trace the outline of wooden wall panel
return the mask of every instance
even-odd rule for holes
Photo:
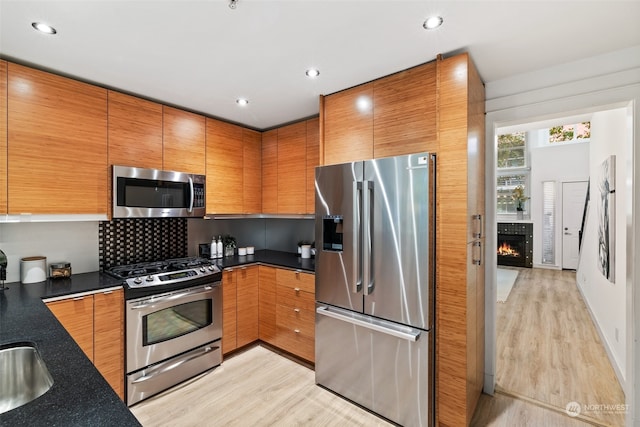
[[[306,162],[307,173],[306,180],[306,213],[315,213],[315,169],[319,164],[319,159],[320,155],[319,150],[319,118],[306,120]]]
[[[7,207],[7,62],[3,60],[0,60],[0,214],[5,214],[8,212]]]
[[[434,61],[373,81],[374,116],[373,135],[374,146],[373,153],[374,158],[402,155],[425,151],[434,151],[438,148],[436,129],[436,62]]]
[[[373,158],[373,83],[368,83],[324,97],[323,123],[324,127],[324,164],[327,165]]]
[[[218,213],[243,213],[243,158],[242,154],[243,140],[243,127],[213,119],[206,118],[206,170],[207,174],[206,181],[207,213],[213,214]]]
[[[59,214],[107,214],[107,91],[101,88],[8,62],[8,213]]]
[[[278,213],[301,214],[306,212],[306,178],[307,174],[306,165],[306,124],[305,121],[282,127],[278,129]]]
[[[168,170],[204,175],[206,174],[206,121],[204,116],[163,105],[162,139],[163,143],[163,169]]]
[[[272,345],[276,345],[276,268],[260,265],[259,268],[259,299],[259,339]]]
[[[262,213],[273,214],[278,213],[278,130],[274,129],[263,133],[262,136]]]
[[[243,213],[253,214],[262,212],[262,137],[260,132],[244,129],[243,136]]]
[[[124,361],[125,357],[124,350],[124,290],[94,293],[94,364],[120,398],[124,400]]]
[[[163,169],[163,157],[162,142],[163,120],[162,105],[136,97],[109,90],[108,95],[108,131],[109,145],[108,164],[158,169]]]

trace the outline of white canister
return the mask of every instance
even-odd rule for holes
[[[255,250],[256,249],[252,246],[248,246],[246,249],[247,256],[248,255],[253,255]]]
[[[21,275],[21,282],[24,284],[42,282],[47,279],[46,268],[46,257],[40,256],[36,256],[32,257],[26,257],[21,259],[20,271]]]
[[[246,256],[247,254],[247,249],[245,247],[242,247],[238,248],[238,255],[241,256]]]
[[[302,245],[301,250],[301,258],[306,258],[306,259],[310,258],[311,254],[311,245]]]

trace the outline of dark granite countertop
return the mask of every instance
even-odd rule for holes
[[[73,275],[70,279],[51,280],[32,284],[10,283],[6,285],[9,289],[0,292],[0,344],[28,342],[37,348],[54,381],[52,388],[43,395],[29,403],[0,415],[0,426],[139,426],[138,421],[115,393],[75,342],[44,304],[41,299],[119,286],[121,282],[98,272]]]
[[[303,259],[298,254],[271,250],[258,250],[252,255],[241,256],[235,255],[231,257],[227,257],[216,259],[215,262],[220,268],[225,268],[257,263],[264,264],[293,269],[298,269],[310,273],[315,273],[315,258]]]

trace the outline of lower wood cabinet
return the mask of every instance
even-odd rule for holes
[[[276,268],[267,266],[259,266],[259,339],[264,342],[276,346]]]
[[[237,298],[237,330],[236,335],[237,347],[241,347],[259,339],[259,315],[258,311],[259,305],[259,266],[247,266],[237,268],[237,288],[236,292]]]
[[[222,344],[222,350],[223,354],[229,353],[237,348],[236,331],[237,333],[237,297],[236,293],[237,285],[236,277],[237,273],[234,269],[228,268],[223,271],[222,287],[223,303],[223,321]]]
[[[108,290],[86,295],[76,296],[46,303],[47,306],[65,328],[122,400],[124,396],[124,294],[122,289]]]

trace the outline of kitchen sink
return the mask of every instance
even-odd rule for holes
[[[32,401],[47,392],[53,384],[53,380],[36,348],[31,343],[14,343],[0,346],[0,414],[21,406]]]

